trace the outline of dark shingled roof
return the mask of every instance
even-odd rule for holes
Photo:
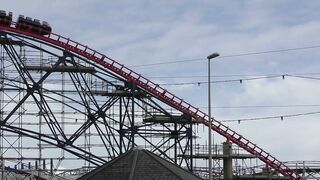
[[[123,154],[111,161],[101,166],[79,178],[78,180],[99,180],[104,179],[109,180],[202,180],[201,178],[170,162],[149,151],[145,150],[137,149],[133,149]]]

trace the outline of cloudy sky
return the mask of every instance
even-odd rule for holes
[[[223,121],[230,120],[263,118],[256,121],[231,121],[225,123],[275,156],[284,161],[293,160],[320,160],[320,142],[318,138],[320,134],[320,114],[313,114],[271,119],[262,119],[266,117],[296,115],[320,111],[320,98],[318,94],[320,90],[320,64],[317,59],[320,54],[320,1],[312,0],[308,1],[288,0],[240,0],[236,1],[230,0],[223,1],[211,0],[196,1],[190,0],[150,1],[137,0],[133,1],[125,0],[114,1],[98,0],[58,0],[54,1],[48,0],[0,0],[1,9],[14,12],[15,17],[20,14],[48,21],[53,28],[53,32],[63,35],[89,46],[115,59],[160,84],[175,84],[163,86],[194,105],[207,111],[207,84],[205,84],[207,72],[207,65],[206,56],[214,52],[219,52],[221,56],[212,62],[213,81],[237,80],[238,81],[214,83],[212,92],[213,112],[215,119]],[[214,139],[222,139],[217,134]]]

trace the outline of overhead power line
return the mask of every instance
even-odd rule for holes
[[[249,81],[265,79],[277,78],[282,77],[280,78],[284,79],[286,75],[278,75],[276,76],[271,76],[259,77],[249,78],[237,79],[225,80],[215,81],[211,81],[211,83],[223,83],[234,82],[238,82],[243,83],[243,81]],[[166,83],[158,84],[162,86],[166,86],[183,85],[190,85],[195,84],[199,85],[204,84],[208,84],[208,82],[206,81],[200,81],[196,82],[188,82],[172,83]]]
[[[234,106],[216,106],[212,108],[215,109],[235,109],[258,108],[299,108],[304,107],[302,108],[309,107],[320,107],[320,104],[293,104],[289,105],[250,105]],[[203,108],[209,108],[207,107],[200,107]]]
[[[225,80],[221,80],[211,81],[211,83],[221,83],[238,82],[242,83],[245,81],[251,81],[265,79],[279,78],[285,79],[285,77],[289,77],[307,79],[316,80],[320,80],[320,78],[316,77],[306,76],[299,75],[285,74],[279,74],[277,75],[264,76],[260,76],[249,78],[233,79]],[[193,85],[195,84],[199,86],[202,84],[208,84],[208,81],[199,81],[195,82],[187,82],[169,83],[163,83],[158,85],[166,86],[170,86],[187,85]]]
[[[221,58],[227,58],[232,57],[245,56],[256,55],[267,54],[274,53],[285,52],[301,50],[311,49],[320,48],[320,45],[315,45],[311,46],[308,46],[292,48],[283,49],[273,50],[266,51],[254,52],[245,53],[232,55],[221,56]]]
[[[316,80],[320,80],[320,78],[307,76],[297,75],[289,75],[287,76],[293,77],[305,79]]]
[[[320,114],[320,111],[316,111],[314,112],[309,112],[293,114],[284,115],[276,116],[259,117],[251,118],[234,119],[220,120],[220,122],[236,122],[240,123],[244,121],[257,121],[266,120],[277,119],[284,120],[284,118],[294,117],[303,116],[318,114]]]
[[[292,48],[282,49],[273,50],[263,51],[254,52],[242,53],[239,54],[223,55],[216,58],[229,58],[233,57],[250,56],[255,55],[268,54],[284,52],[296,51],[310,49],[320,48],[320,45],[315,45],[311,46],[308,46]],[[202,61],[206,59],[205,57],[200,57],[198,58],[186,59],[170,61],[166,61],[157,63],[141,64],[128,66],[131,67],[139,67],[154,66],[170,64],[182,63],[187,62],[191,62]]]
[[[255,77],[274,76],[280,76],[285,75],[289,76],[294,76],[313,75],[320,75],[320,72],[308,72],[310,73],[304,72],[297,73],[295,72],[292,72],[288,73],[276,73],[256,74],[223,74],[210,76],[213,78],[217,78],[232,77]],[[206,78],[207,80],[208,76],[206,75],[179,75],[177,76],[148,76],[149,79],[165,79],[184,78],[188,79],[195,78]]]

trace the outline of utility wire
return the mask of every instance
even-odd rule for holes
[[[206,58],[194,58],[192,59],[179,60],[171,61],[166,61],[158,63],[154,63],[144,64],[133,65],[129,66],[130,68],[137,67],[155,66],[162,65],[173,64],[185,62],[193,62],[198,61],[202,61]]]
[[[284,79],[286,75],[277,75],[275,76],[271,76],[259,77],[251,78],[235,79],[227,80],[213,81],[209,82],[212,83],[223,83],[234,82],[238,82],[242,83],[244,81],[249,81],[265,79],[277,78],[282,77],[282,79]],[[195,84],[199,85],[204,84],[208,84],[208,82],[206,81],[201,81],[197,82],[189,82],[173,83],[166,83],[158,84],[162,86],[166,86],[183,85],[190,85]]]
[[[223,80],[211,81],[211,83],[221,83],[238,82],[242,83],[245,81],[251,81],[265,79],[277,78],[282,77],[280,78],[285,79],[285,77],[290,77],[306,79],[316,80],[320,80],[320,78],[316,77],[307,76],[288,74],[280,74],[276,75],[264,76],[260,76],[249,78],[233,79],[227,80]],[[170,83],[163,83],[158,85],[166,86],[170,86],[185,85],[191,85],[196,84],[199,86],[202,84],[208,84],[208,81],[199,81],[195,82],[188,82]]]
[[[245,121],[259,121],[264,120],[279,119],[284,120],[284,118],[294,117],[303,116],[318,114],[320,114],[320,111],[316,111],[314,112],[309,112],[303,113],[291,114],[279,116],[274,116],[260,117],[250,118],[234,119],[224,120],[220,120],[220,122],[237,122],[239,123]]]
[[[282,76],[280,75],[295,76],[312,75],[320,75],[320,72],[301,73],[296,73],[293,72],[289,73],[277,73],[259,74],[237,74],[213,75],[210,77],[215,78],[232,77],[253,77],[270,76]],[[149,79],[166,79],[183,78],[187,78],[185,79],[192,78],[208,78],[208,76],[206,75],[181,75],[179,76],[148,76]]]
[[[320,80],[320,78],[312,77],[308,76],[294,75],[289,75],[287,76],[293,77],[305,79],[318,80]]]
[[[292,48],[282,49],[265,51],[255,52],[244,53],[228,55],[220,56],[216,58],[227,58],[236,57],[247,56],[256,55],[267,54],[285,52],[294,51],[310,49],[320,48],[320,45],[312,45],[314,46],[309,46]],[[143,64],[128,66],[131,67],[138,67],[155,66],[162,65],[179,63],[186,62],[191,62],[202,61],[206,59],[207,58],[200,57],[202,58],[196,58],[180,60],[172,61],[167,61],[156,63]]]
[[[306,107],[320,107],[320,104],[294,104],[290,105],[251,105],[235,106],[217,106],[211,108],[213,109],[236,109],[253,108],[289,108]],[[207,107],[199,107],[202,108],[209,108]]]

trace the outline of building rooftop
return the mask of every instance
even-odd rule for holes
[[[78,180],[89,180],[107,179],[118,180],[142,180],[140,179],[149,180],[149,179],[156,180],[202,180],[201,178],[172,163],[168,161],[149,151],[141,149],[132,149],[109,162],[101,166],[79,178]]]

